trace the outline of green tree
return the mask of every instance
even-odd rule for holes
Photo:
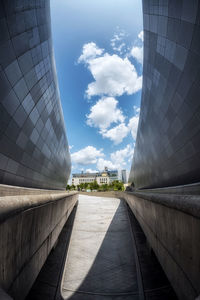
[[[81,190],[84,189],[84,183],[81,183],[79,186]]]
[[[108,191],[108,184],[106,183],[107,184],[102,184],[102,186],[101,186],[103,191]]]
[[[89,183],[84,183],[83,186],[84,184],[84,189],[87,189],[89,185]]]
[[[71,188],[72,187],[68,184],[67,183],[66,190],[70,190]]]
[[[75,190],[75,185],[73,183],[71,186],[72,191],[73,190]]]
[[[117,191],[118,190],[122,190],[123,191],[124,190],[124,186],[123,182],[119,181],[120,180],[116,180],[114,181],[110,184],[110,188],[111,186],[112,190]]]
[[[98,181],[93,181],[95,182],[91,182],[90,185],[89,185],[91,190],[98,190],[99,186],[97,182]]]

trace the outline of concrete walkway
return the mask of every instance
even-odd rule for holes
[[[143,232],[138,222],[124,201],[114,198],[109,198],[80,195],[78,207],[73,210],[60,235],[55,249],[51,252],[39,275],[26,299],[31,300],[127,300],[177,300],[176,296],[161,267],[154,254],[150,249]]]
[[[113,299],[118,300],[141,299],[139,296],[137,274],[134,250],[133,241],[126,206],[122,200],[114,198],[108,198],[92,197],[80,195],[79,202],[74,223],[66,262],[61,289],[61,294],[64,299],[79,300],[86,300]]]

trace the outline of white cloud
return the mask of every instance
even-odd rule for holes
[[[97,164],[97,169],[100,171],[104,170],[105,166],[106,167],[110,170],[112,170],[117,169],[117,165],[110,161],[111,160],[106,160],[102,158],[99,158]]]
[[[118,144],[122,142],[122,141],[128,134],[130,130],[129,129],[124,123],[122,123],[118,125],[106,131],[107,130],[102,130],[100,131],[101,135],[105,138],[109,138],[110,140],[114,142],[114,144]]]
[[[105,156],[104,155],[102,151],[103,151],[102,149],[98,150],[94,147],[92,146],[88,146],[78,151],[71,154],[71,156],[72,162],[77,164],[82,165],[94,164],[96,163],[98,158],[101,157]]]
[[[99,158],[97,164],[97,169],[101,171],[102,169],[103,171],[104,167],[108,167],[108,169],[112,170],[116,169],[120,170],[126,167],[128,161],[132,160],[132,158],[134,151],[134,145],[128,144],[125,148],[118,150],[110,154],[110,160],[106,160],[102,158]]]
[[[119,54],[125,54],[126,50],[126,45],[124,41],[123,40],[129,35],[126,32],[118,27],[117,30],[117,31],[113,36],[113,37],[110,42],[111,48],[112,46],[113,51],[119,52]]]
[[[113,47],[115,47],[116,43],[117,42],[121,42],[122,38],[123,40],[124,34],[120,33],[120,34],[115,33],[112,39],[111,40],[110,46],[111,45]]]
[[[136,139],[137,131],[138,127],[139,117],[140,108],[134,106],[135,115],[129,120],[128,127],[134,140]]]
[[[142,43],[144,40],[144,31],[142,31],[138,34],[138,38],[141,39]]]
[[[100,134],[105,138],[107,138],[114,142],[114,144],[118,144],[122,142],[125,137],[126,137],[130,132],[134,140],[136,139],[138,124],[139,120],[139,116],[140,108],[136,106],[134,106],[134,115],[133,117],[129,119],[129,121],[127,125],[123,122],[116,126],[110,129],[102,129],[100,130]]]
[[[95,81],[89,84],[86,93],[89,98],[96,95],[101,95],[120,96],[126,93],[126,94],[130,95],[140,90],[142,86],[142,76],[138,76],[137,72],[135,68],[131,63],[127,57],[123,59],[116,54],[110,55],[106,53],[105,55],[89,60],[89,64],[88,67],[95,80]]]
[[[106,98],[101,98],[97,103],[90,108],[90,113],[87,117],[87,125],[97,127],[101,129],[105,129],[109,127],[112,123],[123,122],[125,118],[121,110],[117,108],[118,101],[114,98],[112,97],[104,97]]]
[[[120,42],[124,39],[123,38],[127,36],[127,33],[123,30],[118,29],[118,32],[114,34],[112,39],[111,40],[111,46],[115,46],[116,42]]]
[[[126,159],[132,158],[134,151],[134,147],[131,146],[131,144],[128,144],[124,149],[118,150],[117,151],[112,153],[111,156],[111,160],[116,162],[123,168],[124,165],[126,165]]]
[[[142,64],[143,62],[143,47],[134,46],[131,50],[131,54],[133,58],[135,58],[138,62]]]
[[[118,169],[116,170],[120,170],[126,168],[127,168],[127,164],[130,164],[134,151],[134,145],[128,144],[123,148],[118,150],[111,153],[109,158],[108,159],[104,159],[104,154],[102,151],[102,149],[98,150],[94,147],[92,146],[88,146],[84,148],[79,151],[72,154],[72,162],[81,166],[81,165],[85,165],[96,164],[96,170],[88,168],[86,170],[87,173],[94,173],[98,172],[97,170],[101,171],[106,167],[111,170]],[[84,171],[83,167],[81,170]],[[74,165],[73,168],[74,170]]]
[[[86,168],[86,173],[97,173],[98,171],[97,170],[87,169]]]
[[[143,64],[143,46],[141,46],[141,40],[143,45],[144,36],[144,32],[142,30],[138,35],[139,40],[140,38],[139,45],[140,43],[139,47],[138,45],[133,46],[130,52],[130,55],[134,58],[141,64]]]
[[[142,85],[142,76],[138,76],[137,72],[134,66],[130,61],[128,57],[122,58],[116,54],[111,55],[107,53],[104,53],[104,49],[99,48],[94,42],[91,42],[83,45],[82,53],[78,60],[79,63],[86,63],[88,68],[92,75],[95,80],[88,85],[86,92],[87,97],[90,98],[97,95],[100,96],[120,96],[124,94],[130,95],[135,93],[141,89]],[[122,40],[126,35],[124,31],[115,34],[111,42],[112,47],[121,54],[126,45]]]
[[[123,51],[125,47],[125,43],[124,42],[122,43],[117,46],[113,46],[113,50],[119,52],[121,54],[123,54]]]
[[[81,62],[85,62],[85,63],[89,62],[89,60],[93,59],[98,56],[99,56],[100,54],[101,56],[104,51],[105,50],[100,48],[93,42],[89,42],[91,43],[84,44],[83,48],[82,53],[78,60],[79,64]]]
[[[71,150],[74,146],[75,145],[69,145],[69,150]]]

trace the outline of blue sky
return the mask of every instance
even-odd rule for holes
[[[72,173],[83,171],[92,171],[101,170],[106,166],[111,169],[130,169],[139,116],[142,79],[143,27],[142,20],[142,7],[141,0],[51,0],[51,14],[53,42],[61,100],[63,109],[72,161]]]

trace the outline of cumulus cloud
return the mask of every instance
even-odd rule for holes
[[[111,155],[111,159],[113,162],[117,162],[122,168],[125,164],[126,166],[127,161],[125,160],[132,158],[134,151],[134,147],[130,144],[129,143],[126,147],[120,150],[116,150],[118,151],[112,153]]]
[[[133,117],[129,119],[129,121],[127,125],[123,122],[116,126],[110,129],[104,129],[100,130],[100,134],[105,138],[107,138],[114,142],[116,145],[122,142],[125,137],[126,137],[130,132],[134,140],[136,139],[138,124],[139,120],[139,116],[140,108],[135,106],[134,107],[134,115]]]
[[[89,62],[89,60],[93,59],[98,56],[102,54],[104,51],[105,50],[100,48],[93,42],[89,42],[91,43],[84,44],[83,48],[82,53],[78,60],[79,64],[81,62],[85,62],[85,63]]]
[[[140,108],[139,108],[135,106],[134,107],[135,115],[129,120],[128,127],[134,140],[136,139],[137,131],[138,127],[139,117]]]
[[[91,73],[95,80],[95,81],[89,84],[86,93],[89,98],[96,95],[101,95],[120,96],[126,93],[126,94],[130,95],[140,90],[142,86],[142,76],[138,76],[137,72],[135,68],[131,63],[127,57],[124,59],[115,54],[114,55],[110,55],[106,53],[105,55],[90,60],[88,67]]]
[[[80,165],[84,165],[93,164],[97,163],[97,159],[100,157],[103,157],[104,155],[102,151],[104,150],[102,149],[99,150],[92,146],[88,146],[78,151],[71,154],[71,158],[73,163]]]
[[[98,171],[97,170],[87,169],[86,168],[86,173],[97,173]]]
[[[104,170],[105,166],[106,167],[110,170],[112,170],[117,169],[117,165],[112,162],[113,161],[102,159],[104,158],[99,158],[97,162],[97,169],[100,171]]]
[[[108,130],[102,130],[100,131],[101,135],[105,138],[107,138],[114,142],[114,144],[118,144],[122,142],[124,138],[128,135],[129,131],[128,125],[127,127],[124,123],[122,123]]]
[[[92,164],[96,164],[96,170],[88,168],[86,170],[87,173],[94,173],[98,172],[97,170],[101,171],[106,167],[111,170],[115,169],[120,170],[127,167],[127,163],[129,163],[132,158],[134,151],[134,144],[128,144],[123,148],[118,150],[111,153],[108,159],[103,158],[105,157],[105,156],[102,149],[98,150],[94,147],[92,146],[88,146],[72,154],[72,162],[80,166],[84,166]],[[82,172],[85,169],[81,168]]]
[[[101,171],[105,168],[103,167],[108,167],[108,169],[113,170],[115,169],[120,170],[124,168],[127,164],[128,160],[129,162],[132,158],[134,151],[134,145],[129,144],[124,148],[116,151],[110,154],[110,160],[107,160],[103,158],[99,158],[97,162],[97,169]]]
[[[86,93],[87,97],[90,98],[97,95],[102,96],[120,96],[124,94],[130,95],[135,93],[141,89],[142,85],[142,76],[138,76],[137,72],[134,66],[127,57],[122,58],[116,54],[111,55],[107,53],[104,53],[104,49],[99,48],[93,41],[84,45],[83,48],[82,53],[78,60],[79,63],[83,62],[87,64],[87,66],[93,77],[94,81],[89,84]],[[126,45],[123,43],[117,46],[119,51]],[[114,39],[122,39],[117,34]]]
[[[131,56],[134,58],[141,64],[143,63],[143,47],[134,46],[131,50]]]
[[[143,46],[140,46],[136,45],[138,46],[133,46],[130,52],[130,55],[135,59],[141,64],[143,64]],[[141,40],[143,44],[144,37],[144,33],[142,30],[138,35],[139,40],[140,38],[140,43],[138,44],[141,44]]]
[[[138,34],[138,38],[141,39],[142,43],[144,40],[144,31],[142,31]]]
[[[87,125],[97,127],[101,129],[105,129],[109,127],[112,123],[123,122],[125,118],[123,115],[122,111],[118,108],[117,107],[118,102],[115,98],[111,97],[104,97],[97,101],[97,103],[90,108],[90,113],[86,116],[87,118]]]

